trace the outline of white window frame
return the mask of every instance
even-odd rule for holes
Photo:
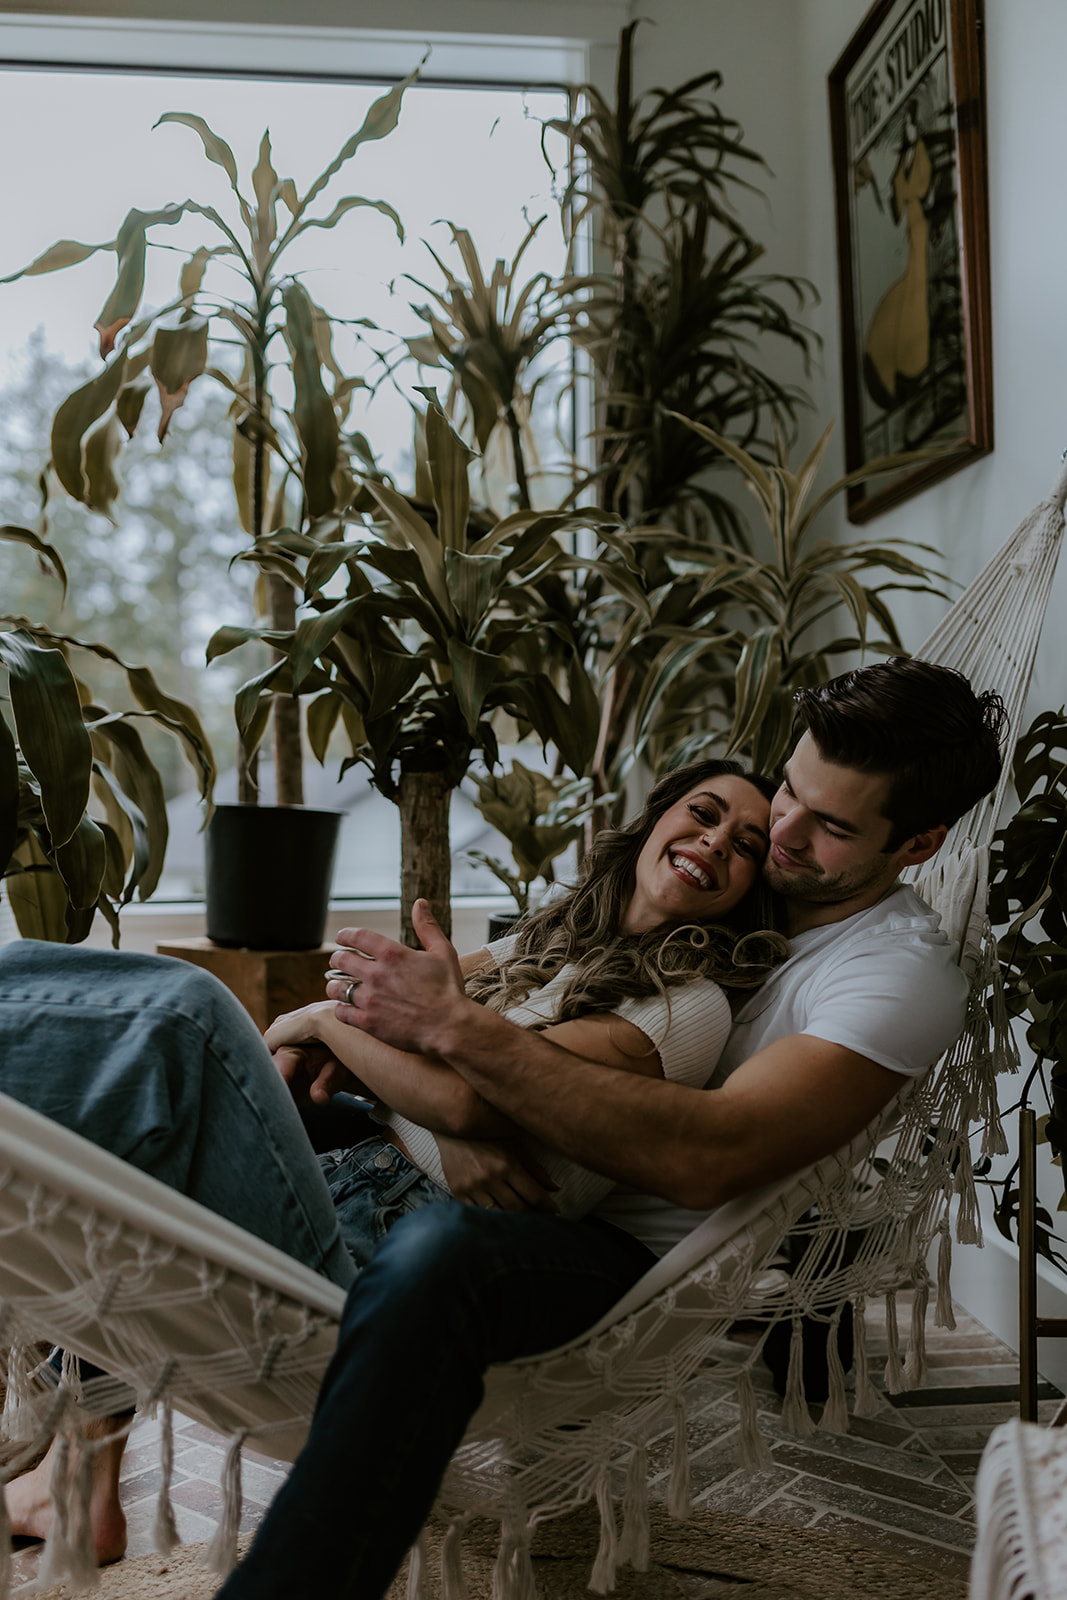
[[[431,53],[421,76],[426,83],[554,85],[587,79],[591,48],[612,40],[628,9],[623,0],[580,0],[567,10],[573,13],[573,36],[442,31],[437,0],[437,28],[374,29],[177,20],[0,13],[0,66],[100,68],[296,78],[346,78],[392,81],[414,69],[429,46]],[[536,0],[527,0],[520,15],[528,28],[542,10],[558,23],[562,6],[537,7]],[[494,15],[509,7],[511,0],[495,0]]]

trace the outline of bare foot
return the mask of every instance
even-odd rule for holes
[[[108,1441],[98,1452],[93,1463],[93,1483],[90,1502],[90,1521],[95,1541],[98,1564],[104,1565],[117,1561],[125,1554],[127,1539],[126,1518],[119,1499],[119,1481],[125,1436]],[[54,1517],[50,1488],[57,1446],[54,1442],[37,1467],[10,1482],[4,1490],[12,1536],[45,1539],[50,1531]],[[85,1430],[89,1438],[104,1438],[118,1425],[107,1418],[89,1422]]]

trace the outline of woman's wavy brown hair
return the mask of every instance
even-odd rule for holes
[[[635,935],[622,932],[623,917],[634,890],[637,859],[661,816],[702,782],[726,775],[742,777],[769,799],[776,786],[731,760],[704,760],[673,771],[652,787],[640,816],[626,826],[597,834],[581,881],[564,896],[522,920],[514,952],[497,967],[473,973],[467,981],[467,994],[496,1010],[507,1011],[547,984],[567,965],[574,965],[553,1020],[558,1022],[613,1009],[623,1000],[659,994],[699,976],[714,979],[728,992],[754,989],[788,953],[788,945],[779,931],[776,900],[761,878],[724,921],[658,927]]]

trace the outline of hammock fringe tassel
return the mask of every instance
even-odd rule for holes
[[[615,1588],[619,1545],[618,1534],[611,1491],[611,1466],[605,1462],[598,1476],[596,1487],[596,1497],[600,1518],[600,1535],[597,1553],[588,1587],[596,1594],[606,1594]]]
[[[54,1516],[51,1530],[45,1544],[38,1574],[38,1585],[45,1587],[63,1582],[76,1592],[98,1587],[99,1573],[90,1521],[93,1445],[83,1440],[80,1448],[69,1421],[65,1420],[56,1442],[56,1452],[50,1484]]]
[[[854,1353],[855,1383],[854,1416],[865,1418],[875,1415],[879,1409],[879,1402],[870,1378],[867,1351],[866,1301],[859,1295],[854,1302]]]
[[[905,1386],[910,1389],[922,1384],[926,1374],[925,1322],[930,1294],[930,1277],[924,1266],[920,1264],[916,1276],[916,1285],[914,1291],[908,1353],[904,1368]]]
[[[839,1334],[842,1311],[840,1306],[832,1317],[827,1333],[828,1396],[819,1425],[820,1431],[843,1436],[849,1432],[848,1412],[845,1390],[845,1375],[839,1347]]]
[[[441,1572],[441,1600],[467,1600],[468,1593],[464,1572],[462,1542],[468,1519],[466,1515],[461,1514],[452,1518],[442,1543],[440,1562]]]
[[[160,1454],[161,1480],[154,1525],[154,1547],[161,1554],[169,1554],[180,1541],[177,1529],[171,1495],[174,1456],[173,1415],[169,1402],[164,1401],[162,1405]]]
[[[691,1508],[690,1467],[688,1437],[688,1422],[684,1394],[680,1388],[675,1393],[672,1405],[674,1420],[674,1443],[672,1467],[668,1487],[667,1509],[671,1517],[680,1520],[688,1518]]]
[[[3,1491],[9,1475],[3,1471],[0,1475],[0,1600],[9,1600],[11,1585],[12,1554],[10,1520],[7,1510],[5,1497]]]
[[[406,1589],[406,1600],[427,1600],[428,1590],[425,1580],[428,1564],[428,1552],[425,1528],[410,1549]]]
[[[748,1472],[756,1472],[770,1468],[774,1464],[770,1451],[759,1430],[757,1405],[749,1366],[745,1366],[739,1374],[736,1387],[736,1393],[739,1410],[739,1452],[741,1469]]]
[[[503,1520],[500,1544],[492,1576],[491,1600],[538,1600],[530,1550],[530,1532],[524,1516],[512,1514]]]
[[[885,1383],[887,1392],[893,1396],[902,1392],[905,1386],[900,1351],[900,1345],[897,1315],[896,1291],[890,1290],[885,1296],[887,1342],[887,1357],[885,1369]]]
[[[227,1576],[236,1564],[238,1534],[242,1503],[241,1466],[241,1452],[248,1430],[240,1430],[231,1437],[224,1464],[222,1478],[222,1511],[219,1523],[205,1559],[209,1568],[222,1576]]]
[[[808,1409],[803,1378],[803,1338],[801,1317],[798,1312],[793,1314],[786,1387],[782,1413],[783,1426],[798,1437],[807,1437],[814,1433],[815,1425]]]
[[[647,1451],[644,1445],[638,1445],[634,1449],[629,1461],[622,1505],[622,1525],[618,1547],[618,1562],[628,1564],[638,1572],[647,1571],[649,1562],[650,1532],[647,1475]]]

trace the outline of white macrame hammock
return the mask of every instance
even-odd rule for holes
[[[975,1487],[977,1529],[969,1585],[970,1600],[1057,1600],[1064,1594],[1064,1573],[1067,1568],[1067,1429],[1055,1426],[1048,1428],[1014,1419],[995,1428],[983,1453]]]
[[[855,1414],[875,1408],[865,1352],[864,1305],[884,1295],[889,1330],[886,1386],[892,1394],[923,1380],[925,1317],[933,1284],[925,1262],[937,1241],[936,1324],[952,1327],[950,1208],[956,1198],[956,1239],[980,1243],[968,1131],[981,1124],[983,1154],[1004,1152],[994,1075],[1018,1065],[996,986],[999,971],[985,910],[988,847],[1008,779],[1007,765],[998,791],[961,822],[915,886],[939,911],[972,984],[967,1021],[955,1048],[848,1147],[806,1171],[723,1205],[663,1259],[587,1335],[552,1353],[491,1370],[483,1404],[450,1466],[437,1508],[451,1523],[443,1545],[443,1600],[463,1596],[460,1538],[469,1515],[490,1515],[502,1523],[493,1600],[531,1600],[535,1593],[528,1541],[536,1523],[595,1498],[601,1513],[601,1535],[590,1587],[606,1593],[621,1561],[642,1568],[648,1560],[648,1446],[674,1430],[667,1506],[680,1517],[688,1508],[688,1428],[724,1391],[707,1377],[717,1371],[737,1395],[741,1465],[755,1469],[771,1460],[759,1433],[750,1368],[758,1353],[725,1343],[730,1325],[745,1314],[793,1322],[783,1421],[801,1436],[814,1428],[803,1393],[800,1317],[826,1325],[830,1393],[818,1427],[847,1431],[846,1391],[836,1335],[843,1307],[855,1307]],[[211,1556],[222,1573],[233,1565],[240,1508],[240,1449],[246,1439],[271,1455],[292,1460],[306,1435],[320,1381],[333,1348],[344,1293],[282,1253],[17,1103],[0,1095],[0,1346],[7,1349],[0,1482],[15,1473],[52,1431],[75,1443],[74,1401],[84,1398],[100,1413],[121,1409],[120,1380],[162,1413],[162,1467],[157,1542],[165,1551],[177,1540],[169,1499],[172,1408],[229,1435],[222,1518]],[[998,688],[1018,731],[1064,525],[1067,474],[960,598],[918,654],[965,672],[977,689]],[[95,1579],[86,1514],[90,1444],[83,1443],[75,1493],[61,1496],[41,1578],[90,1585]],[[42,1340],[89,1359],[114,1376],[80,1383],[71,1371],[57,1389],[40,1381]],[[767,1271],[786,1233],[804,1248],[791,1275]],[[914,1290],[910,1334],[903,1351],[896,1320],[896,1293]],[[8,1593],[6,1529],[0,1524],[0,1600]],[[420,1546],[410,1565],[409,1593],[420,1593]]]

